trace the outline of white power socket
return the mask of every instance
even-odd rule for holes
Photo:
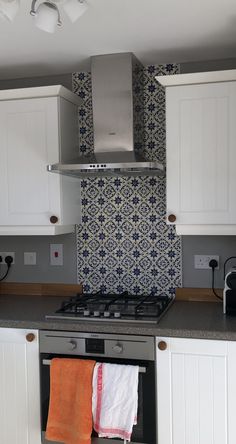
[[[211,267],[209,267],[209,262],[213,259],[217,261],[218,263],[218,267],[217,265],[216,269],[219,269],[219,256],[217,255],[194,255],[194,268],[197,269],[211,269]]]
[[[12,264],[15,264],[15,252],[0,252],[0,256],[2,257],[2,261],[1,264],[5,264],[5,257],[10,256],[12,256],[13,260]]]

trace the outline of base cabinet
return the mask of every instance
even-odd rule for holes
[[[235,444],[236,440],[235,418],[236,406],[236,343],[223,341],[170,338],[156,338],[157,355],[156,364],[157,378],[158,444]]]
[[[0,328],[0,396],[1,400],[0,405],[0,443],[5,444],[41,444],[40,407],[39,372],[39,359],[38,332],[34,330],[13,329],[9,328]],[[31,343],[26,339],[33,339],[27,334],[33,334],[34,338]]]

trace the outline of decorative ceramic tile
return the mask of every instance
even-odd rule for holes
[[[177,286],[181,286],[181,240],[175,233],[174,227],[165,224],[165,178],[151,177],[146,177],[111,177],[83,179],[81,183],[82,195],[82,225],[77,227],[78,281],[83,283],[85,292],[94,292],[99,291],[119,293],[126,290],[135,294],[164,293],[172,294]],[[143,75],[144,85],[144,110],[141,109],[140,102],[136,101],[136,109],[143,113],[145,126],[144,137],[144,150],[147,158],[160,161],[165,163],[165,98],[164,89],[158,85],[154,77],[158,75],[174,74],[179,72],[179,65],[173,64],[168,65],[148,66],[138,75]],[[85,154],[93,150],[93,129],[91,83],[91,78],[90,73],[73,73],[73,89],[84,101],[79,113],[80,150]]]

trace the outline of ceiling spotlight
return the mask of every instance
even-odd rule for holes
[[[13,21],[19,9],[20,4],[20,0],[0,0],[0,17],[5,19],[9,21]]]
[[[59,8],[56,3],[60,4],[60,7],[63,7],[66,13],[72,22],[74,22],[81,16],[85,13],[88,8],[86,0],[48,0],[44,1],[40,0],[32,0],[30,14],[34,16],[35,24],[38,28],[44,31],[51,33],[55,32],[56,27],[62,25]],[[20,0],[0,0],[0,18],[3,18],[9,21],[13,21],[19,9],[20,4]],[[38,5],[36,7],[37,1]]]
[[[87,3],[83,0],[68,0],[62,4],[63,8],[68,16],[72,22],[75,22],[81,16],[85,13],[88,8],[88,7]]]
[[[47,1],[40,4],[37,8],[38,9],[35,8],[37,0],[33,0],[30,13],[33,17],[34,15],[35,24],[38,28],[46,32],[50,33],[54,33],[56,28],[56,26],[61,26],[62,24],[60,17],[60,14],[58,8],[53,2]]]

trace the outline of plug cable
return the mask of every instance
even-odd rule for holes
[[[215,269],[218,265],[218,263],[215,259],[211,259],[209,263],[209,267],[211,267],[212,271],[212,289],[213,293],[218,299],[223,300],[223,298],[219,295],[216,293],[214,286],[215,274]]]
[[[12,256],[6,256],[5,258],[5,262],[7,266],[7,270],[3,277],[1,279],[0,277],[0,282],[4,280],[8,275],[11,267],[11,263],[12,265],[13,260]]]

